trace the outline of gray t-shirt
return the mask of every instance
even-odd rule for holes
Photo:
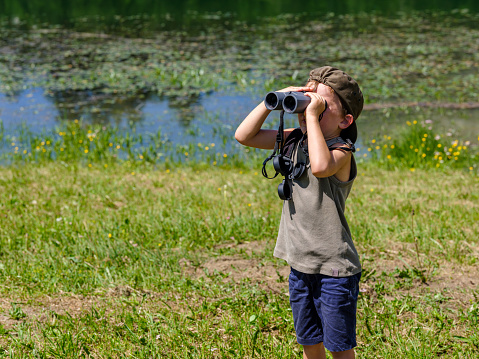
[[[361,272],[359,257],[352,240],[350,230],[344,214],[345,202],[348,196],[357,173],[356,164],[353,155],[351,159],[351,173],[349,181],[341,182],[333,176],[326,178],[317,178],[312,173],[308,159],[301,149],[296,145],[293,157],[294,163],[301,161],[307,164],[307,169],[300,178],[292,180],[292,198],[284,202],[278,236],[273,256],[286,260],[289,265],[299,271],[309,274],[320,274],[338,277],[350,276]]]

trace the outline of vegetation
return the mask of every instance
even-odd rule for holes
[[[322,14],[313,20],[301,15],[287,15],[261,19],[261,24],[250,24],[219,15],[202,21],[182,30],[151,31],[148,26],[156,21],[143,18],[136,23],[145,24],[138,31],[127,26],[113,29],[113,34],[89,33],[93,25],[84,18],[78,18],[72,30],[56,26],[25,31],[23,27],[3,26],[0,37],[0,45],[6,49],[0,53],[0,92],[14,93],[28,87],[42,87],[57,101],[63,101],[65,94],[81,91],[108,94],[116,97],[152,93],[175,98],[195,98],[201,94],[217,90],[238,92],[247,90],[259,94],[299,81],[306,81],[308,70],[324,63],[332,63],[353,75],[365,89],[366,103],[417,101],[478,102],[478,95],[475,82],[478,69],[478,14],[458,11],[448,13],[438,12],[405,13],[390,17],[371,14],[346,15]]]
[[[72,122],[50,137],[24,137],[29,147],[13,148],[9,165],[0,172],[2,229],[0,235],[0,320],[0,357],[168,357],[175,358],[300,357],[300,349],[295,343],[287,292],[288,267],[272,256],[281,204],[274,190],[278,184],[260,177],[260,154],[240,161],[233,155],[210,158],[204,146],[191,159],[175,150],[168,160],[150,157],[138,139],[126,138],[110,130]],[[359,176],[348,205],[347,214],[364,267],[359,306],[358,357],[474,357],[478,349],[479,294],[477,290],[479,178],[477,172],[477,153],[473,145],[447,143],[418,124],[411,123],[398,139],[384,139],[385,143],[367,153],[373,159],[361,161]],[[440,160],[428,152],[428,145],[439,151],[459,151]]]
[[[148,134],[101,125],[90,125],[79,115],[77,120],[60,122],[57,128],[36,133],[23,124],[13,133],[0,128],[0,145],[3,149],[0,181],[0,358],[301,358],[301,351],[295,340],[287,290],[288,267],[272,255],[282,204],[275,193],[279,180],[268,181],[261,176],[261,165],[267,152],[233,146],[230,128],[213,125],[215,140],[172,142],[164,132]],[[256,95],[306,77],[306,69],[328,61],[357,75],[367,92],[367,104],[384,106],[425,103],[465,105],[477,103],[477,71],[478,67],[477,16],[466,12],[403,14],[388,18],[377,15],[324,15],[319,21],[291,15],[265,19],[260,25],[235,22],[220,16],[194,30],[153,32],[139,22],[136,34],[113,31],[100,35],[87,33],[88,22],[79,21],[70,29],[46,25],[42,28],[2,27],[0,38],[0,92],[12,94],[37,85],[46,89],[61,109],[66,96],[93,93],[114,104],[119,98],[138,97],[153,93],[174,97],[179,108],[211,90],[251,91]],[[347,216],[363,266],[358,313],[358,358],[476,358],[479,350],[479,250],[479,136],[463,140],[454,133],[443,135],[427,117],[407,118],[398,130],[364,136],[356,155],[360,171],[347,205]]]

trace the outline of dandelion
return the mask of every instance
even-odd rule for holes
[[[437,147],[440,148],[443,146],[440,144],[438,144]]]
[[[426,156],[426,154],[424,152],[422,155],[422,158],[425,158]]]
[[[376,146],[375,149],[378,150],[380,149],[380,146]]]
[[[371,152],[373,150],[370,148],[368,148],[368,152]]]
[[[387,159],[391,160],[389,159],[391,159],[391,155],[387,155]]]
[[[214,161],[213,164],[214,165],[216,166],[217,165],[217,161]]]
[[[113,143],[109,143],[109,147],[112,147],[113,145]]]
[[[109,166],[106,164],[104,164],[104,167],[107,168]]]
[[[86,149],[84,151],[86,155],[89,151],[87,150],[89,149]]]
[[[144,159],[143,155],[139,155],[139,157],[142,161]]]
[[[60,148],[60,151],[63,152],[64,150],[64,148]]]
[[[374,192],[374,188],[371,188],[370,191],[373,192]]]
[[[170,173],[170,169],[168,169],[167,168],[166,173]]]
[[[470,168],[469,166],[469,170],[472,171],[473,169],[472,165]]]
[[[120,149],[121,147],[122,146],[118,145],[117,144],[116,149]]]
[[[203,148],[207,151],[210,149],[208,148],[210,147],[206,146]]]
[[[91,169],[92,165],[91,163],[87,165],[89,166],[87,167],[90,167]]]
[[[112,234],[110,232],[108,235],[108,238],[111,238],[112,236]]]
[[[251,203],[248,203],[248,206],[251,207],[252,206]]]
[[[41,146],[44,146],[45,144],[45,142],[41,142]]]
[[[131,172],[131,176],[132,174],[134,177],[135,173],[136,172]]]
[[[82,144],[83,140],[82,141],[80,138],[79,143]]]
[[[417,120],[414,120],[413,123],[415,125],[418,123]]]
[[[411,122],[409,121],[408,121],[405,123],[409,126],[411,126]]]
[[[410,168],[410,171],[413,172],[415,171],[415,168]]]
[[[221,191],[221,187],[217,187],[219,188],[216,190]]]
[[[390,148],[393,149],[395,148],[395,145],[391,145]]]
[[[23,154],[27,154],[27,150],[25,150],[24,149]]]
[[[377,141],[374,139],[370,142],[375,143]]]
[[[226,158],[227,156],[226,152],[225,154],[224,152],[223,157]]]

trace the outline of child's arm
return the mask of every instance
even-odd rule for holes
[[[276,141],[277,130],[270,130],[261,128],[264,122],[271,111],[266,108],[263,101],[246,117],[236,130],[235,139],[241,144],[246,146],[264,149],[273,149]],[[313,89],[309,87],[289,87],[278,91],[278,92],[301,91],[312,91]],[[286,139],[293,129],[284,129],[284,139]]]
[[[308,93],[304,95],[310,96],[312,100],[305,113],[307,125],[309,158],[312,172],[316,177],[323,178],[341,174],[345,177],[349,179],[349,173],[351,154],[349,151],[337,150],[330,151],[328,147],[319,123],[318,118],[324,108],[324,100],[318,93]],[[348,114],[345,121],[352,121]],[[342,172],[347,171],[346,177]]]

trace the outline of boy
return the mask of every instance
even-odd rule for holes
[[[352,154],[357,136],[356,121],[362,110],[364,101],[362,93],[356,81],[339,69],[327,65],[311,71],[307,84],[303,87],[288,87],[280,92],[303,91],[311,100],[304,113],[298,114],[299,127],[304,136],[293,145],[292,158],[294,164],[305,162],[307,170],[297,178],[292,178],[292,198],[284,201],[278,236],[274,256],[286,260],[291,267],[289,279],[290,304],[292,309],[297,340],[303,347],[303,357],[307,359],[326,358],[325,348],[331,352],[334,358],[354,358],[356,342],[356,310],[361,266],[344,213],[345,202],[356,176],[356,163]],[[242,145],[265,149],[274,149],[277,130],[260,129],[270,112],[262,102],[247,116],[236,130],[235,137]],[[284,134],[285,142],[294,129],[285,129]]]

